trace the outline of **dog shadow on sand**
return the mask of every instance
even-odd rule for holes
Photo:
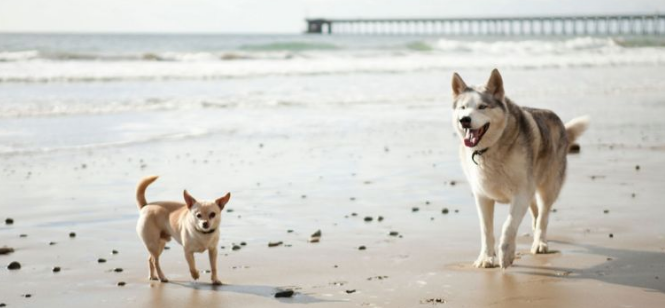
[[[234,293],[251,295],[263,297],[269,299],[273,299],[281,303],[288,304],[300,304],[323,303],[332,303],[343,302],[345,301],[321,299],[307,294],[297,292],[296,288],[284,287],[278,287],[259,285],[252,285],[224,284],[220,286],[216,286],[208,283],[170,281],[169,284],[177,285],[199,291],[208,291],[228,293]],[[275,297],[276,293],[285,290],[294,290],[295,292],[292,297]]]
[[[585,268],[574,268],[520,265],[516,267],[527,269],[538,270],[538,272],[526,272],[525,274],[573,280],[584,279],[595,280],[607,283],[640,288],[653,292],[665,293],[665,252],[659,252],[609,248],[592,245],[555,241],[551,242],[577,247],[581,250],[573,250],[573,252],[607,257],[606,261],[597,265]]]

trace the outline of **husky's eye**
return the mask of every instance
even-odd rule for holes
[[[196,216],[196,217],[200,219],[201,217],[202,219],[202,214],[201,213],[197,213]]]
[[[483,110],[487,108],[487,105],[480,105],[478,108],[478,109]]]
[[[214,212],[210,214],[209,217],[211,219],[213,219],[216,215]]]

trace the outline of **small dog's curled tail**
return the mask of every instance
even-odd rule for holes
[[[588,128],[590,120],[589,116],[578,117],[573,119],[565,124],[565,128],[569,144],[573,144],[582,134]]]
[[[145,192],[148,186],[156,180],[158,179],[158,176],[149,176],[142,179],[137,186],[136,193],[137,202],[139,210],[141,210],[144,206],[148,204],[148,203],[145,197]]]

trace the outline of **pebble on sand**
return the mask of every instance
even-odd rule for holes
[[[370,222],[373,221],[373,217],[369,216],[365,216],[367,217],[364,217],[364,221],[366,222]]]
[[[15,261],[12,262],[6,267],[10,270],[17,270],[21,268],[21,264],[19,262]]]
[[[268,247],[276,247],[281,245],[284,243],[281,241],[277,241],[279,242],[270,242],[268,243]]]
[[[417,207],[413,207],[412,210],[412,212],[418,212],[419,210],[419,208]]]
[[[400,234],[396,231],[390,231],[389,234],[389,236],[397,236]]]
[[[99,263],[105,263],[106,261],[106,259],[100,258],[96,261]]]
[[[448,214],[449,213],[449,209],[447,208],[443,208],[442,210],[442,214]]]
[[[605,209],[604,212],[606,214],[610,213],[609,212],[609,210]]]
[[[56,266],[52,268],[52,272],[57,273],[61,271],[61,268],[58,266]]]
[[[69,235],[70,238],[75,238],[76,237],[76,233],[74,232],[70,232]]]
[[[14,223],[14,220],[11,218],[6,218],[5,223],[8,225],[10,225]]]
[[[382,216],[378,216],[377,220],[378,222],[382,222],[384,219],[384,217]]]
[[[126,285],[127,284],[123,281],[121,281],[117,283],[117,286],[121,286],[121,287]]]
[[[320,237],[321,239],[322,234],[321,230],[318,230],[310,236],[309,242],[312,243],[316,243],[320,242]]]
[[[639,171],[641,169],[640,165],[636,165],[635,168],[636,171]]]
[[[4,246],[6,247],[1,247],[0,250],[0,255],[8,254],[14,252],[14,249],[10,247],[8,247]]]
[[[24,294],[20,296],[27,298],[31,298],[33,296],[30,294]]]
[[[57,243],[52,241],[48,243],[50,244],[48,245],[52,245],[51,246],[58,244]]]
[[[235,245],[232,246],[232,250],[235,251],[240,250],[241,248],[241,246],[233,244]]]
[[[366,250],[366,246],[360,246],[359,245],[358,250]]]
[[[112,254],[114,255],[120,253],[116,250],[112,250],[111,253]]]
[[[277,292],[275,295],[274,294],[275,298],[289,298],[293,296],[295,292],[292,290],[285,290]]]
[[[351,294],[356,292],[356,290],[354,289],[350,289],[352,290],[348,290],[344,291],[348,294]]]
[[[614,237],[613,233],[610,233],[609,236],[609,238],[613,238]]]
[[[121,268],[114,268],[113,271],[117,273],[123,272],[123,269]]]

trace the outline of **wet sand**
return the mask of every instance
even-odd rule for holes
[[[662,198],[665,185],[665,108],[663,95],[626,86],[607,93],[571,88],[573,100],[565,101],[546,93],[531,102],[521,94],[529,87],[528,72],[518,72],[524,83],[509,83],[507,93],[519,104],[552,108],[565,120],[584,114],[592,115],[592,128],[580,139],[581,153],[569,156],[568,180],[552,214],[549,232],[551,255],[530,255],[530,215],[521,225],[518,241],[519,258],[509,270],[471,268],[479,250],[479,230],[473,198],[457,159],[457,142],[449,123],[448,88],[442,88],[442,104],[412,102],[400,106],[380,104],[336,107],[287,107],[191,111],[187,119],[220,118],[219,132],[201,137],[83,150],[0,156],[0,219],[13,218],[13,225],[0,224],[0,246],[13,247],[15,252],[0,256],[0,302],[10,307],[194,307],[205,306],[240,307],[428,307],[660,307],[665,300],[665,209]],[[173,241],[160,262],[171,283],[148,282],[147,254],[134,230],[138,213],[133,197],[136,181],[148,174],[162,175],[146,192],[149,201],[178,199],[184,187],[199,199],[214,199],[229,191],[234,194],[223,216],[218,267],[224,286],[212,287],[206,272],[198,283],[191,281],[181,247]],[[138,122],[146,113],[114,115],[121,121]],[[495,226],[503,224],[508,206],[497,206]],[[182,114],[164,112],[161,119],[182,123]],[[209,269],[206,255],[195,256],[200,271]],[[293,298],[274,298],[275,292],[295,289]],[[320,243],[308,243],[309,236],[317,230],[323,231]],[[22,263],[20,271],[5,268],[12,260]],[[247,125],[239,128],[225,118],[242,119]],[[567,72],[574,75],[597,74],[580,69]],[[232,244],[247,243],[240,250],[231,251]],[[280,247],[267,247],[271,241],[284,241]],[[468,79],[484,80],[484,72]]]

